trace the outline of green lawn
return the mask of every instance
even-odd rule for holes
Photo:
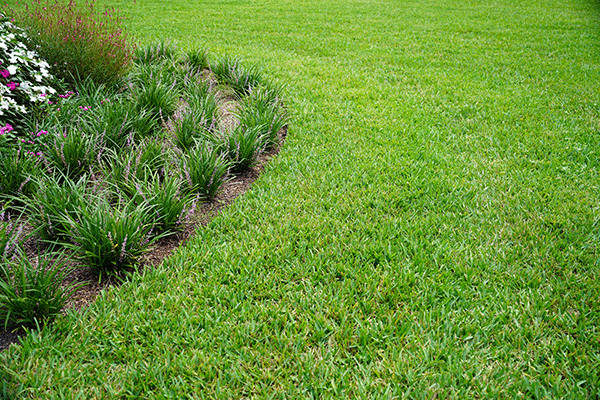
[[[170,36],[183,48],[206,46],[215,54],[230,54],[262,67],[266,76],[286,86],[287,101],[292,119],[286,144],[251,189],[159,267],[104,295],[84,312],[60,318],[50,330],[30,334],[23,344],[2,354],[0,365],[11,388],[30,398],[193,398],[595,398],[600,396],[600,16],[597,2],[580,0],[534,2],[422,0],[219,0],[126,0],[109,2],[124,11],[133,33],[144,42]]]

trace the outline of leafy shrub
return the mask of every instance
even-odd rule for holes
[[[133,266],[138,258],[144,253],[158,236],[151,236],[155,209],[145,202],[136,205],[131,201],[125,204],[114,207],[103,197],[97,197],[94,202],[89,202],[79,210],[77,217],[63,216],[62,224],[68,227],[68,233],[72,242],[65,245],[74,251],[82,262],[101,274],[107,272],[116,272],[124,268]]]
[[[33,0],[24,7],[5,7],[6,10],[28,34],[32,45],[51,66],[54,74],[68,82],[73,83],[90,78],[94,83],[112,85],[124,76],[132,61],[133,48],[122,28],[122,20],[113,7],[103,11],[98,9],[94,1],[77,2],[73,1],[66,3],[48,0]]]
[[[220,82],[230,85],[236,94],[240,97],[249,94],[252,89],[260,84],[263,80],[262,75],[258,68],[255,66],[244,68],[239,59],[225,56],[217,60],[211,67],[212,71]]]
[[[230,164],[224,159],[220,152],[208,146],[197,146],[180,158],[179,165],[183,179],[183,187],[187,192],[196,193],[206,199],[214,198],[221,186],[225,182],[227,172]]]
[[[20,325],[28,327],[33,327],[51,322],[60,312],[71,294],[80,286],[72,285],[63,286],[63,281],[70,271],[65,262],[65,258],[60,254],[50,252],[43,254],[38,254],[36,261],[32,263],[26,255],[22,253],[17,257],[0,264],[0,270],[5,278],[0,280],[0,319],[6,328]]]
[[[40,112],[41,107],[47,100],[46,96],[56,93],[55,87],[58,83],[49,71],[50,67],[46,61],[42,60],[36,51],[28,50],[25,44],[28,39],[23,31],[8,21],[9,20],[0,14],[0,126],[20,130],[19,121],[23,119],[25,114]]]

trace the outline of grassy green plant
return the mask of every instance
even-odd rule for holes
[[[263,79],[262,74],[257,66],[245,67],[241,65],[241,61],[235,57],[223,56],[211,64],[211,69],[219,81],[230,86],[239,97],[249,94],[252,89],[262,83]]]
[[[179,177],[173,176],[166,176],[162,177],[156,173],[151,175],[143,182],[139,182],[137,195],[138,201],[147,201],[149,205],[154,208],[154,226],[156,233],[165,232],[170,233],[174,232],[182,227],[188,213],[192,211],[195,207],[194,197],[190,194],[181,193],[180,188],[183,182]]]
[[[177,106],[178,98],[177,91],[175,90],[173,85],[168,86],[158,81],[152,81],[137,89],[134,95],[138,111],[146,110],[155,120],[167,120],[175,111]]]
[[[226,180],[230,163],[226,161],[218,151],[207,145],[200,145],[193,148],[187,153],[182,155],[179,161],[179,166],[185,191],[197,194],[206,199],[211,199],[217,194],[221,186]]]
[[[11,149],[7,151],[0,152],[0,199],[5,206],[9,203],[19,202],[17,198],[30,196],[35,190],[35,185],[31,178],[36,176],[39,170],[40,162],[39,157],[26,153],[20,149]]]
[[[215,95],[211,92],[207,83],[203,81],[195,81],[191,84],[189,84],[184,92],[185,99],[188,104],[190,112],[195,115],[198,123],[205,131],[214,132],[218,118],[218,105]]]
[[[95,270],[100,275],[107,273],[118,272],[125,268],[134,266],[136,261],[150,246],[157,236],[151,236],[155,209],[146,202],[135,205],[130,201],[113,207],[106,198],[100,196],[80,209],[76,217],[61,215],[61,224],[68,227],[68,232],[71,242],[64,245],[74,251],[81,261]]]
[[[195,48],[185,51],[184,56],[184,60],[189,70],[195,73],[198,73],[205,69],[209,67],[208,58],[208,51],[194,47]]]
[[[256,96],[248,96],[242,100],[236,114],[238,118],[241,127],[247,129],[257,127],[261,141],[262,146],[266,148],[271,148],[278,143],[278,132],[287,125],[288,118],[286,113],[277,106],[276,99],[274,102],[269,98],[263,98]]]
[[[82,131],[71,129],[71,130],[62,132],[58,131],[50,132],[53,137],[44,150],[44,159],[47,163],[49,168],[53,170],[59,176],[63,176],[73,179],[77,179],[83,174],[89,172],[95,165],[102,144],[97,141],[101,137],[96,137],[86,134]]]
[[[31,44],[50,65],[54,74],[68,82],[74,83],[88,78],[97,83],[113,85],[125,74],[132,60],[133,46],[122,28],[122,20],[114,8],[100,9],[94,1],[76,2],[62,2],[47,0],[35,0],[25,4],[19,4],[4,8],[28,34]]]
[[[140,65],[146,65],[159,63],[167,60],[174,61],[177,54],[176,45],[170,39],[163,39],[156,42],[140,46],[135,50],[135,62]]]
[[[0,266],[4,276],[9,278],[0,279],[0,320],[5,328],[19,326],[34,328],[38,326],[42,327],[57,317],[70,296],[76,288],[82,286],[72,284],[64,286],[63,281],[70,271],[65,263],[66,259],[63,254],[54,252],[38,253],[37,257],[33,263],[27,255],[21,252],[18,257],[11,259],[4,259]]]
[[[220,140],[219,147],[231,162],[231,168],[233,172],[241,172],[251,168],[254,164],[257,158],[264,149],[265,140],[263,134],[268,129],[268,125],[256,125],[248,127],[240,125],[229,131],[224,132]]]
[[[102,167],[104,179],[124,195],[130,197],[134,196],[137,190],[136,187],[140,181],[144,181],[153,173],[158,173],[162,170],[164,163],[161,153],[157,153],[161,147],[153,146],[144,146],[143,144],[131,146],[126,152],[120,152],[108,150]]]
[[[64,243],[69,241],[67,226],[64,225],[65,217],[76,218],[80,210],[87,202],[92,201],[92,193],[88,189],[89,179],[84,175],[76,181],[63,177],[58,178],[51,175],[36,179],[38,189],[34,195],[24,200],[24,214],[28,216],[30,224],[34,227],[40,238],[46,241],[56,241]]]
[[[192,112],[184,112],[179,119],[175,119],[173,132],[175,137],[175,143],[183,152],[187,151],[194,146],[197,142],[199,140],[206,135],[203,124],[199,120],[198,115]]]

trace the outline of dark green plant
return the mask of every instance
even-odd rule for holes
[[[124,75],[131,64],[134,46],[129,40],[122,28],[122,20],[114,8],[100,9],[94,1],[68,2],[61,2],[49,0],[33,0],[25,7],[16,7],[5,6],[6,10],[27,33],[30,39],[30,43],[50,65],[54,74],[68,82],[74,83],[88,78],[97,83],[112,85],[118,82]]]
[[[165,157],[161,146],[157,142],[147,141],[140,144],[131,146],[128,151],[121,153],[109,149],[105,154],[105,158],[102,164],[103,175],[106,181],[124,195],[128,197],[133,197],[137,191],[136,187],[140,181],[145,181],[150,175],[155,174],[164,175],[163,170],[166,164]]]
[[[87,202],[92,201],[92,191],[88,189],[89,179],[84,175],[79,180],[74,181],[65,177],[56,178],[52,176],[46,176],[36,181],[38,188],[35,195],[25,200],[24,213],[29,216],[29,221],[36,230],[37,234],[43,239],[47,241],[58,241],[63,243],[68,241],[68,230],[64,223],[66,217],[76,218],[80,210]]]
[[[155,120],[166,120],[173,114],[176,109],[178,100],[179,99],[178,94],[173,85],[168,86],[158,81],[152,81],[136,89],[134,94],[136,101],[138,111],[141,112],[147,111]]]
[[[246,170],[253,166],[258,156],[264,149],[263,141],[264,143],[263,132],[268,128],[264,125],[259,125],[247,127],[241,125],[223,134],[220,147],[226,156],[231,162],[231,168],[233,172],[241,172]]]
[[[199,194],[203,199],[210,199],[214,197],[224,182],[225,182],[230,163],[226,161],[219,151],[206,145],[200,145],[193,148],[186,154],[182,155],[179,161],[179,165],[183,183],[183,187],[186,192]]]
[[[104,197],[99,197],[80,208],[77,218],[69,216],[63,216],[62,224],[68,227],[68,232],[71,242],[64,245],[74,251],[80,260],[100,274],[108,272],[117,272],[125,268],[134,266],[139,258],[159,236],[150,235],[154,220],[155,208],[146,202],[135,204],[132,200],[124,203],[118,202],[117,206],[113,206]]]
[[[226,56],[219,59],[211,65],[211,69],[219,81],[230,86],[238,96],[248,95],[253,88],[261,84],[263,80],[262,74],[257,66],[243,67],[239,59]]]
[[[173,60],[176,56],[177,52],[175,43],[172,42],[166,39],[161,39],[159,41],[138,47],[135,52],[135,63],[139,65],[144,65],[153,64],[167,60]]]
[[[31,195],[35,190],[35,185],[32,179],[39,174],[40,159],[35,155],[26,153],[19,148],[0,152],[0,201],[5,205],[9,203],[15,204],[19,203],[19,198],[25,198]]]
[[[141,182],[138,188],[138,201],[145,201],[154,208],[155,215],[154,226],[157,232],[173,232],[180,228],[185,219],[185,213],[191,211],[194,197],[189,193],[182,193],[180,189],[182,185],[181,178],[174,176],[169,176],[161,177],[157,174],[153,174],[145,182]]]
[[[37,326],[42,326],[50,322],[58,315],[73,292],[82,285],[64,285],[63,281],[71,270],[63,254],[53,252],[39,253],[34,263],[20,250],[19,256],[11,259],[5,259],[0,265],[4,278],[0,280],[0,320],[5,328],[19,326],[23,326],[33,328]]]
[[[70,179],[78,179],[83,173],[87,172],[96,164],[96,160],[102,144],[98,140],[101,138],[91,136],[82,131],[71,129],[72,130],[61,132],[50,132],[53,136],[53,138],[44,150],[44,156],[48,163],[48,167],[54,171],[60,176],[64,176]]]
[[[184,95],[189,107],[191,113],[196,116],[197,123],[206,131],[210,132],[214,132],[218,115],[218,105],[215,95],[210,90],[205,81],[197,84],[187,86]]]
[[[173,131],[175,138],[175,143],[182,151],[186,152],[196,144],[199,139],[207,136],[204,126],[203,121],[199,118],[197,114],[187,111],[179,118],[174,121],[174,127]]]
[[[270,148],[277,144],[278,137],[278,133],[283,127],[287,125],[287,114],[275,104],[265,99],[255,99],[251,95],[242,100],[236,115],[242,127],[246,129],[254,127],[260,127],[260,135],[262,138],[262,145],[266,148]]]
[[[191,72],[198,73],[205,69],[209,67],[207,50],[194,48],[185,52],[184,61],[186,65]]]

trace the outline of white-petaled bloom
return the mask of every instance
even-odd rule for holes
[[[11,75],[15,75],[18,69],[18,66],[13,64],[12,64],[8,66],[7,69]]]

